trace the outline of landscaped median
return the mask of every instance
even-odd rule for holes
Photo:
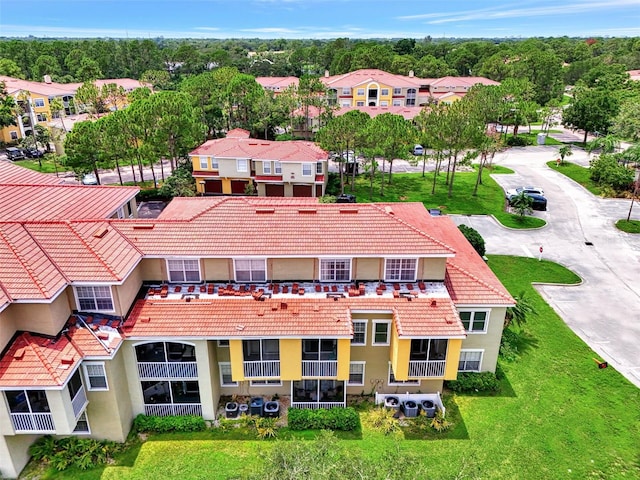
[[[444,214],[492,215],[506,227],[520,229],[543,227],[547,223],[540,218],[529,216],[522,217],[504,211],[506,203],[504,190],[490,177],[491,173],[508,174],[514,172],[510,169],[499,166],[483,169],[482,184],[478,185],[477,194],[473,195],[478,176],[477,167],[472,171],[456,171],[451,198],[446,183],[446,170],[437,175],[435,193],[432,193],[434,172],[427,172],[423,177],[421,173],[393,173],[391,186],[387,182],[389,177],[385,175],[384,196],[380,195],[380,179],[378,174],[374,180],[373,190],[370,185],[370,178],[366,175],[357,176],[353,192],[349,184],[345,186],[345,193],[354,193],[359,202],[422,202],[427,209],[438,209]]]
[[[234,420],[222,420],[219,427],[203,431],[168,434],[151,434],[143,440],[135,435],[130,448],[117,456],[115,464],[84,471],[72,469],[62,472],[39,470],[29,467],[23,478],[88,480],[93,479],[227,479],[288,478],[351,479],[355,467],[365,469],[370,479],[447,478],[522,479],[607,478],[640,478],[638,454],[640,390],[611,367],[602,370],[594,361],[594,352],[577,337],[534,289],[530,283],[578,284],[581,279],[567,269],[551,262],[519,257],[489,256],[488,264],[513,295],[525,295],[535,311],[522,326],[509,326],[509,360],[500,359],[499,392],[457,393],[447,392],[443,397],[449,429],[439,434],[423,420],[403,425],[374,407],[366,395],[354,403],[362,428],[328,435],[315,430],[293,431],[280,428],[277,440],[257,440],[250,421],[240,427],[233,427]],[[316,477],[295,469],[309,464],[323,466]],[[289,476],[274,476],[275,466],[289,465]]]

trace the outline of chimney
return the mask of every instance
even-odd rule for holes
[[[330,76],[329,71],[330,70],[325,70],[324,75],[325,78]]]
[[[44,83],[49,84],[53,83],[52,82],[51,77],[50,75],[44,75],[43,78]]]
[[[415,71],[411,70],[410,69],[408,77],[409,76],[411,78],[415,77],[414,76],[414,72]]]

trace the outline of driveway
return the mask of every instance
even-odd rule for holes
[[[486,239],[487,253],[539,257],[539,247],[543,247],[543,258],[562,264],[582,277],[583,283],[578,286],[538,285],[537,289],[573,331],[601,357],[608,362],[633,383],[640,387],[640,246],[640,238],[617,230],[614,225],[616,220],[627,217],[630,200],[597,198],[579,185],[546,165],[547,161],[557,158],[557,147],[541,147],[514,148],[496,156],[494,163],[516,170],[516,175],[493,175],[497,182],[506,189],[519,185],[533,185],[542,187],[549,202],[548,211],[538,215],[549,223],[539,230],[518,231],[504,228],[489,216],[452,216],[459,225],[463,223],[476,229]],[[570,161],[584,165],[588,165],[588,156],[582,151],[575,149]],[[640,203],[635,202],[632,219],[640,220]]]

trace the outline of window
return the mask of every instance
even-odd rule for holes
[[[234,259],[235,269],[236,282],[261,282],[266,280],[266,259]]]
[[[34,106],[37,107],[44,107],[45,105],[44,99],[40,98],[36,98],[35,100],[34,98]]]
[[[337,360],[337,340],[333,339],[303,339],[302,344],[302,360]]]
[[[385,88],[382,88],[381,91],[381,95],[384,96],[388,96],[389,94],[389,89]]]
[[[279,360],[279,340],[275,339],[265,339],[261,340],[243,340],[243,357],[244,361],[268,361]]]
[[[366,340],[367,320],[353,320],[353,329],[354,333],[351,341],[351,345],[366,345]]]
[[[415,281],[416,277],[416,271],[417,259],[386,259],[385,266],[385,280],[390,281]]]
[[[278,161],[274,161],[274,173],[277,174],[282,174],[282,169],[281,162]]]
[[[380,104],[381,107],[388,107],[388,101],[381,101]]]
[[[152,381],[142,381],[141,385],[145,405],[164,404],[200,404],[200,400],[199,385],[198,381],[177,381],[156,380]]]
[[[416,89],[410,88],[407,91],[406,102],[406,106],[415,106],[416,102]]]
[[[396,87],[394,87],[393,91],[393,95],[401,95],[402,93],[402,88]]]
[[[302,166],[302,176],[311,176],[312,174],[312,168],[311,163],[303,163]]]
[[[263,161],[262,163],[263,169],[263,173],[266,174],[271,174],[271,162],[269,161]]]
[[[248,168],[247,159],[237,159],[237,172],[247,172],[248,170]]]
[[[280,386],[282,385],[282,381],[280,380],[251,380],[250,383],[251,386]]]
[[[11,413],[49,413],[49,407],[45,391],[43,390],[18,390],[16,391],[6,391],[5,393],[9,408]]]
[[[342,107],[347,107],[351,106],[351,103],[348,101],[342,101],[341,104]]]
[[[74,399],[77,394],[82,390],[83,386],[79,370],[75,370],[77,371],[73,374],[68,383],[67,386],[71,399]]]
[[[195,259],[172,259],[167,261],[167,267],[169,275],[169,282],[175,283],[178,282],[200,282],[199,260]]]
[[[92,391],[105,391],[109,390],[105,366],[104,362],[83,362],[83,368],[86,381],[88,386],[87,390]]]
[[[363,88],[358,88],[357,91],[357,95],[360,96],[364,96],[365,92],[365,89]]]
[[[409,360],[412,361],[444,361],[446,358],[448,342],[446,339],[411,339],[410,353]]]
[[[356,106],[361,107],[365,105],[364,101],[357,101],[356,104]]]
[[[342,88],[342,95],[351,95],[351,89],[347,87],[343,87],[345,88]]]
[[[15,131],[11,131],[10,134],[11,139],[13,140],[17,140],[18,138],[18,133]]]
[[[150,342],[141,344],[135,346],[137,360],[139,364],[156,363],[165,363],[169,362],[174,363],[184,362],[185,363],[196,363],[195,347],[192,345],[174,342]],[[180,376],[190,377],[197,376],[196,369],[190,370],[187,368],[179,368],[175,369],[171,368],[181,372]],[[154,377],[159,376],[154,374]]]
[[[216,158],[212,157],[211,158],[211,169],[217,169],[219,168],[218,161]]]
[[[79,306],[79,310],[84,311],[113,311],[113,303],[111,295],[111,290],[109,286],[75,286]]]
[[[394,99],[392,103],[392,104],[395,108],[397,105],[397,107],[401,106],[401,100],[398,99]]]
[[[420,381],[418,380],[408,380],[404,381],[396,380],[393,371],[391,364],[391,362],[389,362],[388,379],[388,385],[391,386],[414,385],[420,385]]]
[[[350,275],[351,259],[320,259],[320,281],[350,281]]]
[[[218,340],[218,347],[229,347],[229,340],[227,339],[225,340]]]
[[[390,333],[391,322],[387,320],[374,320],[373,323],[372,341],[372,345],[389,345],[389,341]]]
[[[47,121],[47,115],[44,113],[38,113],[36,116],[38,122],[43,122]]]
[[[238,386],[238,382],[233,382],[232,377],[231,362],[219,362],[220,379],[220,383],[221,387],[233,387]]]
[[[73,433],[80,434],[91,434],[87,415],[85,410],[80,416],[73,431]]]
[[[320,175],[324,173],[323,164],[322,162],[317,162],[316,165],[316,174],[318,174]]]
[[[486,333],[488,320],[488,311],[463,311],[459,313],[463,325],[465,329],[468,333]]]
[[[349,377],[348,385],[353,386],[359,386],[364,385],[365,373],[365,361],[355,361],[350,363]]]
[[[208,158],[206,157],[202,157],[201,155],[200,160],[200,169],[201,169],[205,170],[209,168],[208,162]]]
[[[479,372],[482,359],[483,351],[481,350],[461,350],[460,355],[458,370],[460,372]]]

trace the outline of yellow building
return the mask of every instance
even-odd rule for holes
[[[16,477],[28,459],[28,446],[41,435],[80,435],[124,441],[135,415],[200,415],[211,421],[225,411],[224,397],[272,399],[274,395],[287,398],[291,408],[345,407],[348,394],[373,393],[388,395],[402,393],[439,400],[444,380],[455,379],[459,371],[495,371],[505,310],[515,302],[448,217],[431,217],[422,204],[321,204],[310,198],[213,197],[174,199],[157,219],[128,218],[136,188],[35,185],[32,177],[21,187],[17,170],[5,174],[14,183],[0,186],[0,255],[4,262],[0,284],[0,473],[5,477]],[[257,413],[266,406],[251,402]]]

